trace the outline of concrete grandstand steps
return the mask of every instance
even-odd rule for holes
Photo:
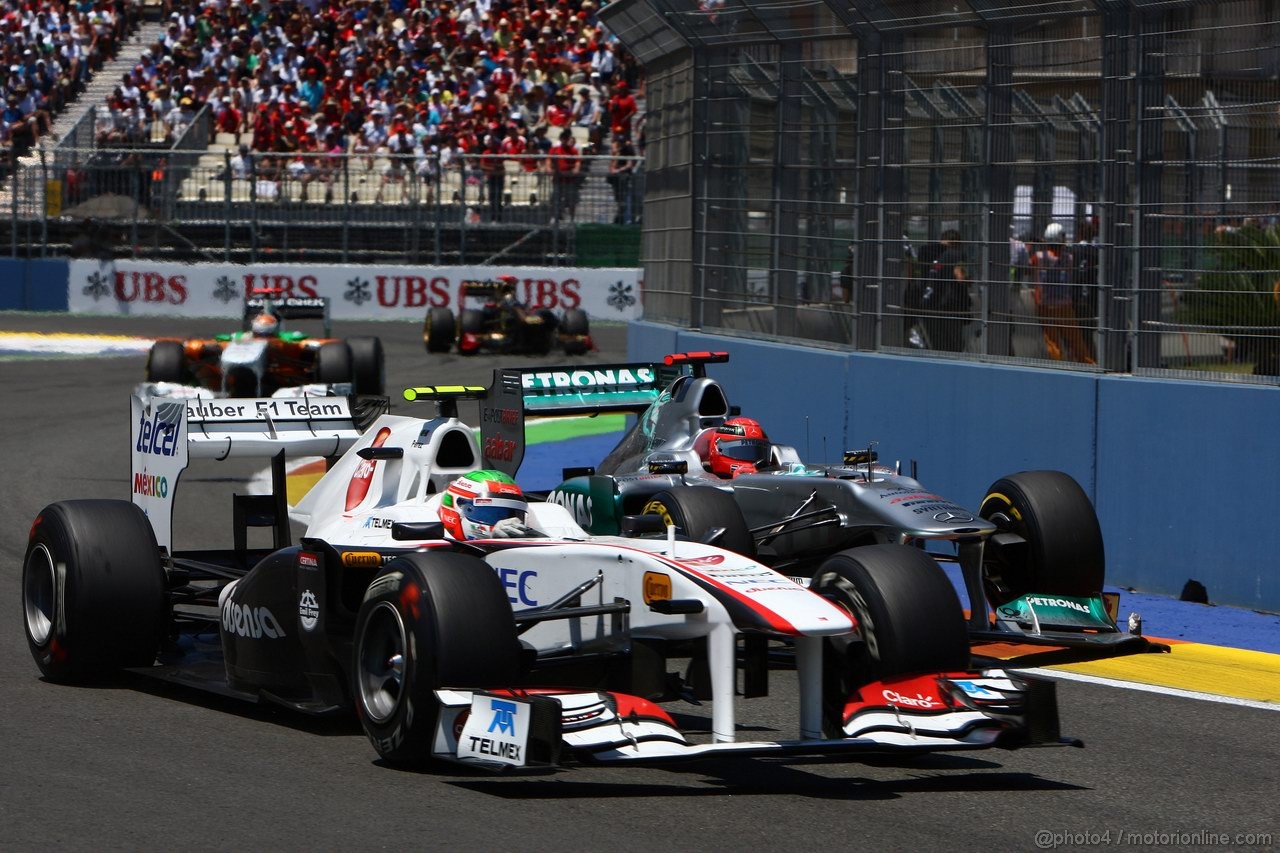
[[[125,72],[131,70],[139,63],[143,50],[163,36],[166,27],[160,21],[149,21],[143,23],[126,41],[115,58],[105,63],[101,69],[90,78],[85,87],[70,107],[54,118],[49,136],[40,143],[49,159],[54,142],[59,141],[95,106],[100,110],[99,122],[105,112],[108,99]],[[44,207],[44,186],[42,181],[27,178],[26,173],[40,168],[40,150],[34,148],[18,160],[17,168],[0,190],[0,209],[8,210],[12,202],[13,189],[19,180],[31,193],[30,201],[36,211]]]

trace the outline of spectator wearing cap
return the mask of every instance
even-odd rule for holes
[[[229,96],[223,96],[217,103],[215,118],[216,132],[233,134],[238,144],[244,125],[244,118],[240,110],[236,108],[233,98]]]
[[[619,82],[614,85],[614,94],[608,104],[610,131],[613,136],[623,136],[629,138],[631,134],[632,122],[638,110],[636,99],[630,94],[629,88],[625,82]]]
[[[324,82],[320,78],[318,70],[314,68],[309,68],[305,71],[303,80],[298,87],[298,94],[300,98],[306,105],[309,111],[313,113],[319,110],[326,97],[326,88]]]

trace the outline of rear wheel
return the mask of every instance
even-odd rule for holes
[[[857,688],[872,681],[914,673],[967,670],[970,658],[966,627],[960,601],[948,578],[932,558],[918,549],[901,545],[875,545],[848,549],[825,560],[810,583],[813,590],[848,610],[858,622],[859,634],[828,638],[824,641],[823,670],[824,711],[829,735],[839,737],[844,703]]]
[[[491,567],[473,556],[447,553],[408,554],[389,563],[367,588],[356,622],[353,670],[356,707],[364,730],[383,759],[399,765],[429,760],[440,707],[434,692],[437,688],[501,688],[515,685],[519,675],[520,648],[507,594]]]
[[[475,309],[463,309],[460,315],[459,322],[459,329],[461,333],[467,333],[478,334],[482,332],[484,328],[484,315],[483,311]]]
[[[644,506],[642,514],[661,516],[665,525],[673,525],[691,540],[699,541],[713,528],[722,528],[723,532],[713,543],[719,547],[753,558],[756,553],[755,542],[741,510],[731,494],[714,487],[678,487],[655,494]]]
[[[356,394],[381,395],[385,394],[385,359],[383,347],[378,337],[354,337],[346,340],[351,353],[352,371],[352,380]]]
[[[156,341],[150,349],[146,368],[146,379],[150,382],[168,382],[181,383],[186,379],[187,369],[184,345],[178,341]]]
[[[1100,525],[1088,496],[1072,477],[1059,471],[1031,471],[1010,475],[995,482],[981,504],[979,515],[996,524],[1001,531],[1015,533],[1027,541],[1025,546],[1001,548],[988,546],[984,570],[984,586],[991,605],[998,606],[1028,593],[1088,596],[1101,592],[1105,576],[1105,555]]]
[[[317,353],[316,370],[316,377],[318,382],[327,384],[353,382],[352,361],[352,351],[345,342],[338,341],[321,344]]]
[[[589,350],[585,338],[589,333],[589,323],[587,314],[582,309],[570,309],[565,312],[560,329],[561,336],[574,338],[565,342],[565,350],[567,354],[574,355],[584,354]]]
[[[449,309],[442,307],[430,308],[425,319],[423,331],[423,340],[424,346],[429,353],[447,353],[454,343],[456,332],[454,313]]]
[[[140,508],[126,501],[83,500],[54,503],[46,507],[33,523],[23,565],[23,605],[28,646],[42,673],[52,681],[77,682],[123,667],[151,665],[160,647],[166,622],[166,581],[152,527]]]

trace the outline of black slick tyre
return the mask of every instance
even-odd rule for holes
[[[830,735],[838,737],[844,701],[860,686],[875,680],[916,673],[964,670],[969,668],[970,652],[962,606],[947,576],[931,557],[918,549],[901,545],[874,545],[849,549],[832,556],[822,563],[812,580],[811,589],[849,611],[858,622],[858,634],[824,640],[823,689],[826,724]]]
[[[184,346],[181,342],[161,340],[154,343],[149,352],[145,374],[148,382],[168,382],[181,383],[185,381],[187,374]]]
[[[23,564],[22,580],[24,623],[29,650],[43,674],[52,681],[78,683],[123,667],[147,666],[153,664],[163,639],[167,610],[166,579],[151,525],[141,510],[130,502],[110,500],[83,500],[54,503],[43,509],[32,526]]]
[[[353,381],[352,359],[352,352],[345,341],[332,341],[321,345],[317,352],[316,363],[316,380],[321,383],[331,384],[336,383],[345,383]]]
[[[568,335],[589,335],[589,322],[587,313],[580,309],[567,309],[564,314],[560,329],[560,333]]]
[[[484,315],[482,311],[475,309],[467,308],[462,310],[459,319],[459,331],[464,334],[470,333],[475,334],[482,333],[484,329]]]
[[[352,380],[356,394],[383,395],[385,391],[385,356],[380,338],[371,336],[367,337],[350,337],[346,342],[351,354]]]
[[[475,557],[450,553],[421,553],[405,555],[389,563],[368,587],[359,610],[354,633],[353,694],[361,724],[382,759],[394,764],[419,764],[429,759],[440,708],[434,692],[438,688],[502,688],[516,685],[519,674],[520,648],[507,594],[491,567]]]
[[[586,312],[580,309],[567,309],[564,314],[560,329],[560,334],[565,341],[565,352],[570,355],[579,355],[584,354],[589,350],[585,339],[589,334],[589,321]]]
[[[699,541],[713,528],[723,528],[723,533],[713,542],[716,546],[753,558],[756,554],[755,542],[741,510],[730,493],[713,487],[675,487],[654,495],[643,507],[642,514],[661,516],[665,525],[673,525],[690,540]]]
[[[424,321],[423,334],[423,341],[426,351],[430,353],[447,353],[453,345],[457,331],[454,314],[450,309],[442,307],[429,308]]]
[[[1001,548],[988,546],[984,570],[984,583],[991,605],[998,606],[1028,593],[1088,596],[1102,592],[1105,576],[1105,553],[1099,521],[1087,494],[1072,477],[1060,471],[1030,471],[1009,475],[991,485],[978,513],[996,525],[1001,531],[1015,533],[1027,541],[1025,547]]]

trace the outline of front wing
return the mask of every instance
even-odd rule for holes
[[[1060,738],[1053,682],[991,670],[985,672],[933,674],[874,682],[861,688],[845,704],[841,737],[810,739],[701,743],[692,741],[661,706],[641,698],[613,692],[550,690],[436,691],[442,706],[434,741],[433,757],[495,770],[556,766],[566,758],[603,763],[629,762],[652,763],[727,755],[823,755],[835,758],[868,753],[940,751],[1082,744]]]

